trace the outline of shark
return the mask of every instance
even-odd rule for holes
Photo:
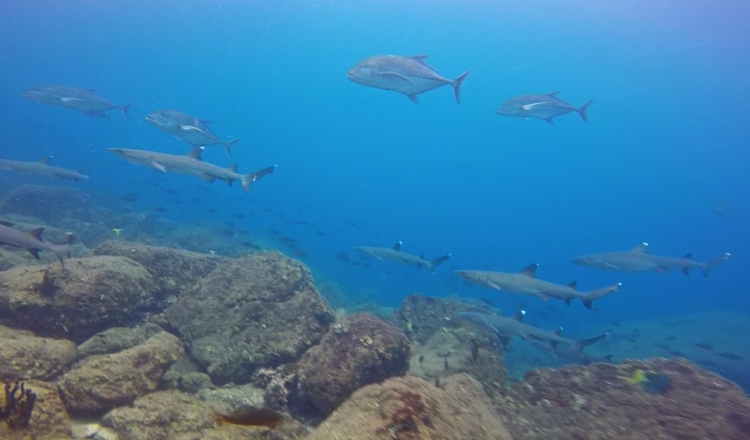
[[[45,229],[40,227],[29,232],[24,232],[11,227],[11,223],[4,222],[0,222],[0,243],[20,248],[26,249],[35,259],[40,260],[39,251],[48,251],[54,253],[64,269],[64,257],[69,256],[69,246],[72,242],[73,238],[73,234],[67,234],[67,240],[65,244],[59,245],[50,244],[42,240],[42,234]]]
[[[236,165],[226,168],[203,161],[201,157],[202,148],[195,147],[186,155],[174,155],[145,150],[113,148],[108,148],[112,153],[129,161],[157,169],[163,172],[172,172],[197,176],[203,180],[213,182],[218,179],[226,181],[230,187],[234,181],[241,181],[243,189],[249,193],[251,184],[268,174],[273,172],[277,165],[275,165],[247,174],[238,174]]]
[[[415,266],[418,268],[426,267],[430,272],[434,273],[437,266],[450,258],[451,254],[447,254],[441,257],[431,260],[426,260],[423,255],[418,256],[406,253],[400,250],[403,242],[399,241],[389,248],[377,247],[355,247],[355,250],[363,254],[382,260],[396,261],[405,264]]]
[[[491,313],[477,312],[462,312],[458,313],[459,316],[469,321],[489,327],[498,335],[518,336],[529,342],[540,341],[548,343],[555,350],[559,345],[566,345],[580,353],[587,346],[604,338],[606,334],[592,338],[577,340],[562,337],[560,328],[554,331],[547,331],[523,322],[523,318],[526,310],[522,310],[511,317],[505,317],[496,315]]]
[[[536,271],[539,265],[535,263],[528,266],[518,273],[510,273],[474,270],[456,270],[455,273],[468,282],[497,290],[532,295],[546,301],[552,298],[559,298],[569,305],[572,299],[580,299],[586,308],[591,309],[593,301],[616,291],[621,287],[621,283],[585,292],[577,291],[576,286],[577,282],[573,281],[566,285],[560,285],[541,280],[536,278]]]
[[[124,118],[128,120],[128,111],[131,104],[119,106],[104,98],[98,95],[95,90],[56,85],[46,85],[31,88],[23,92],[21,96],[37,102],[76,110],[80,111],[93,118],[97,118],[106,117],[105,112],[112,109],[119,109],[122,113]]]
[[[539,350],[547,353],[556,361],[562,363],[570,364],[587,365],[593,363],[613,363],[611,354],[603,356],[591,356],[583,352],[583,348],[607,338],[610,334],[606,333],[598,336],[580,341],[582,349],[578,350],[568,345],[559,345],[555,347],[541,341],[532,341],[532,345]]]
[[[0,170],[24,173],[47,177],[51,177],[63,180],[68,179],[76,181],[83,180],[88,180],[89,176],[81,174],[80,171],[70,170],[49,165],[52,157],[46,157],[38,161],[21,161],[0,159]]]
[[[680,258],[653,255],[648,252],[648,243],[644,242],[629,251],[619,252],[611,252],[585,255],[569,259],[575,264],[582,266],[593,267],[611,271],[626,272],[642,272],[653,271],[664,273],[673,268],[680,269],[682,273],[689,275],[691,269],[699,269],[703,272],[704,276],[708,276],[710,271],[717,265],[729,259],[731,254],[725,253],[711,261],[705,263],[692,260],[692,253],[687,254]]]

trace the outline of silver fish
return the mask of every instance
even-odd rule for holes
[[[95,90],[55,85],[46,85],[29,89],[23,92],[21,96],[37,102],[81,111],[90,117],[105,117],[105,111],[119,108],[126,120],[128,119],[128,110],[132,104],[128,104],[119,106],[104,98],[98,95]]]
[[[207,125],[211,121],[200,120],[192,116],[176,110],[165,109],[154,112],[146,116],[145,120],[155,127],[176,137],[190,144],[194,147],[199,147],[213,145],[224,145],[228,157],[231,153],[231,148],[240,138],[235,138],[225,143],[215,135]]]
[[[514,97],[508,100],[497,109],[496,113],[505,116],[519,117],[528,118],[532,117],[542,119],[551,124],[554,124],[554,118],[558,116],[572,112],[576,112],[580,115],[584,122],[588,122],[587,109],[594,101],[593,99],[587,102],[579,108],[577,108],[557,97],[560,92],[553,92],[545,95],[525,95]]]
[[[418,103],[417,95],[446,85],[452,85],[456,102],[460,103],[460,92],[462,84],[471,71],[467,71],[452,80],[444,77],[424,62],[428,55],[419,55],[408,57],[389,55],[368,57],[351,68],[347,74],[347,78],[356,83],[371,87],[394,91],[404,94],[414,102]]]

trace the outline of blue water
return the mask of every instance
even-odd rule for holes
[[[195,220],[230,221],[269,241],[271,228],[299,240],[317,279],[336,282],[348,296],[375,298],[382,304],[397,307],[408,293],[492,298],[505,310],[553,311],[549,324],[574,328],[596,322],[672,316],[711,310],[750,311],[749,223],[750,103],[748,23],[750,6],[740,1],[511,1],[214,1],[5,1],[0,5],[0,151],[5,158],[32,160],[51,154],[55,165],[91,171],[91,181],[75,185],[100,200],[138,193],[137,207],[169,206],[164,216],[185,223]],[[213,122],[212,128],[223,139],[241,137],[230,160],[220,148],[208,148],[203,159],[226,167],[238,161],[242,173],[277,164],[276,172],[255,184],[250,196],[219,181],[212,185],[189,176],[165,174],[126,162],[106,151],[108,147],[147,148],[179,155],[188,145],[148,125],[143,116],[160,108],[174,108]],[[396,93],[364,87],[346,80],[346,71],[361,59],[375,54],[424,54],[434,68],[450,79],[471,68],[459,106],[448,87],[422,94],[418,106]],[[623,290],[597,302],[596,311],[465,286],[452,269],[518,270],[533,262],[540,262],[538,277],[561,284],[576,279],[583,290],[623,282]],[[731,260],[715,269],[711,276],[649,273],[621,274],[574,266],[566,259],[585,253],[626,250],[646,240],[658,255],[679,256],[691,251],[702,262],[731,251]],[[92,88],[117,104],[134,103],[129,122],[114,110],[110,120],[92,119],[74,111],[39,104],[19,97],[23,90],[43,83]],[[594,98],[588,125],[573,113],[556,119],[556,124],[497,116],[493,110],[512,95],[555,92],[576,106]],[[348,265],[333,256],[342,251],[358,261],[353,245],[389,246],[401,239],[404,250],[434,258],[448,252],[454,256],[433,274],[388,262],[370,261],[370,268]],[[711,209],[720,202],[732,207],[728,217],[716,216]],[[177,196],[163,193],[148,182],[177,190]],[[199,205],[186,200],[189,195],[204,201]]]

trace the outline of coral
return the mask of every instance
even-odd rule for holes
[[[11,429],[18,429],[27,427],[33,411],[36,399],[36,394],[31,391],[26,389],[23,382],[6,382],[4,389],[4,402],[0,409],[0,420],[4,421]]]

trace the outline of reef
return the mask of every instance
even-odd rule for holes
[[[14,213],[14,214],[37,218],[49,225],[56,226],[64,219],[68,218],[81,219],[90,219],[92,210],[87,197],[83,192],[72,188],[36,185],[23,185],[7,192],[0,202],[0,214]]]
[[[62,339],[43,338],[35,335],[31,331],[13,329],[0,325],[0,376],[0,380],[11,381],[22,379],[32,379],[51,380],[62,372],[75,362],[77,355],[76,347],[73,342]]]
[[[445,328],[457,328],[465,325],[465,321],[458,316],[458,312],[464,312],[474,308],[469,304],[415,294],[406,297],[402,303],[401,308],[394,314],[394,321],[398,323],[400,328],[405,329],[407,336],[413,341],[423,344],[434,334]]]

